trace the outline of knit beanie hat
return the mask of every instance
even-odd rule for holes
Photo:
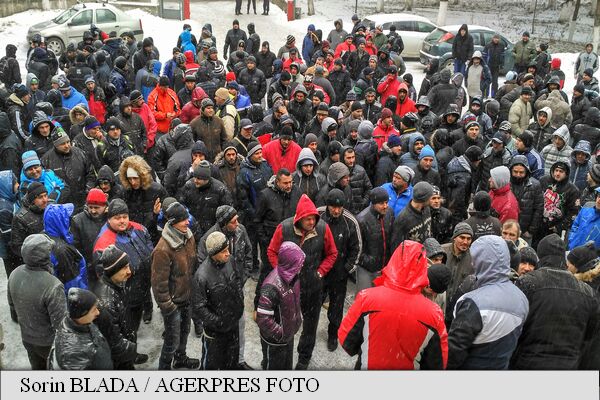
[[[426,203],[433,195],[433,189],[432,185],[425,181],[421,181],[416,184],[413,188],[413,200],[417,203]]]
[[[491,198],[489,194],[487,192],[483,191],[479,191],[474,195],[473,200],[473,206],[476,211],[481,212],[489,212],[491,208]]]
[[[93,115],[90,115],[86,116],[83,123],[85,132],[86,131],[101,126],[101,125],[97,119]]]
[[[411,182],[415,174],[414,170],[409,167],[404,165],[399,165],[394,172],[396,174],[400,175],[400,176],[408,185]]]
[[[113,217],[117,215],[125,214],[129,214],[129,212],[128,207],[124,200],[117,198],[112,200],[109,204],[107,212],[107,217],[109,218]]]
[[[586,93],[585,92],[585,88],[583,84],[579,83],[575,85],[573,91],[582,94]]]
[[[526,148],[531,148],[532,144],[533,146],[533,141],[534,137],[532,133],[530,132],[531,131],[525,130],[516,138],[522,141]]]
[[[77,319],[82,317],[86,315],[97,302],[97,298],[95,294],[89,290],[73,287],[71,287],[68,292],[67,297],[67,307],[70,319]]]
[[[473,230],[470,225],[464,222],[459,222],[455,227],[453,232],[452,239],[454,239],[459,236],[463,234],[466,234],[471,236],[472,238],[474,234]]]
[[[177,202],[172,202],[166,209],[164,213],[169,223],[172,225],[188,219],[189,215],[188,210],[181,203]]]
[[[41,163],[38,157],[36,152],[32,150],[28,150],[30,151],[27,151],[22,154],[22,158],[23,170],[25,171],[29,168],[33,166],[41,165]]]
[[[386,189],[385,189],[381,187],[377,187],[377,188],[372,189],[369,195],[370,202],[373,204],[376,204],[384,202],[389,200],[389,195]]]
[[[586,75],[590,77],[593,77],[593,74],[594,72],[592,68],[587,68],[583,71],[583,75]]]
[[[383,119],[387,118],[392,117],[392,111],[388,108],[383,108],[383,110],[381,112],[381,119]]]
[[[465,152],[465,156],[469,161],[474,162],[478,161],[482,158],[483,152],[480,147],[476,146],[470,146]]]
[[[206,250],[209,256],[213,256],[219,253],[224,250],[228,246],[228,242],[226,236],[222,232],[216,231],[207,236],[206,243]]]
[[[419,155],[419,160],[421,160],[426,157],[436,158],[435,157],[435,153],[433,149],[430,145],[425,145],[421,150],[420,154]]]
[[[507,166],[502,165],[494,168],[490,171],[491,178],[493,182],[497,189],[501,188],[505,186],[510,183],[510,171]]]
[[[432,264],[427,270],[427,274],[429,281],[429,286],[433,292],[438,294],[442,293],[446,291],[449,285],[451,278],[452,274],[449,268],[444,264]]]
[[[217,208],[215,216],[216,216],[216,220],[219,226],[223,227],[229,223],[237,214],[237,210],[233,207],[228,205],[222,205]]]
[[[27,193],[26,198],[29,204],[33,204],[33,201],[40,195],[44,193],[47,193],[47,190],[42,182],[32,182],[27,188]]]
[[[228,100],[230,97],[228,90],[226,88],[220,87],[222,88],[217,89],[215,93],[215,98],[219,98],[223,100]]]
[[[130,261],[128,255],[120,249],[114,245],[110,245],[103,251],[100,258],[100,262],[103,268],[103,274],[108,277],[111,277],[121,270],[124,267],[128,265]]]
[[[307,134],[304,141],[305,145],[305,146],[311,143],[319,141],[316,135],[312,133],[308,133],[310,134]]]
[[[534,266],[534,268],[537,267],[537,264],[539,261],[538,257],[535,251],[532,247],[526,246],[528,247],[524,247],[519,250],[521,260],[521,263],[525,263],[530,264]]]
[[[209,180],[211,176],[211,168],[210,164],[207,160],[203,160],[194,168],[193,173],[194,178],[196,178],[202,180]]]
[[[56,127],[52,132],[51,137],[54,147],[57,147],[65,143],[70,141],[70,140],[69,136],[65,133],[63,129],[59,127]]]
[[[29,90],[27,88],[24,84],[19,84],[14,87],[14,92],[17,97],[21,98],[29,94]]]
[[[388,137],[388,141],[387,144],[389,148],[398,147],[396,146],[401,146],[401,141],[400,136],[396,135],[391,135]]]
[[[372,138],[372,134],[374,130],[374,126],[372,122],[368,120],[364,120],[362,121],[361,121],[358,128],[358,132],[359,136],[363,139],[368,139]]]
[[[86,198],[86,204],[89,205],[106,206],[107,204],[107,195],[101,190],[97,188],[92,188],[89,192]]]
[[[326,206],[344,207],[346,199],[344,193],[339,189],[335,188],[331,190],[330,190],[326,198]]]
[[[339,180],[345,176],[351,175],[348,167],[344,163],[340,162],[335,162],[329,168],[327,176],[327,180],[330,186],[335,186]]]
[[[600,184],[600,164],[595,164],[589,170],[590,175],[591,177],[595,182]]]
[[[578,273],[582,273],[590,270],[595,267],[600,260],[598,260],[599,256],[598,250],[597,250],[593,241],[590,241],[585,244],[575,248],[568,254],[567,259],[570,263],[574,265]]]
[[[351,106],[351,110],[352,112],[363,109],[362,108],[362,104],[361,106],[360,102],[353,102]]]
[[[134,101],[138,100],[143,97],[141,92],[138,90],[133,90],[130,94],[130,101],[132,102],[136,102]]]
[[[328,151],[327,151],[329,156],[335,155],[340,153],[342,146],[342,145],[339,141],[335,140],[334,140],[330,142],[328,146]]]

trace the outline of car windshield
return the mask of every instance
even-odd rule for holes
[[[429,42],[437,42],[442,40],[440,40],[445,34],[449,33],[443,29],[437,28],[434,30],[427,36],[426,41]]]
[[[74,8],[70,8],[59,15],[52,20],[54,22],[57,24],[62,24],[65,22],[75,14],[78,10]]]

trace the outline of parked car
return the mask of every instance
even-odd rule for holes
[[[367,16],[361,21],[373,30],[376,25],[382,25],[384,34],[388,34],[392,25],[396,26],[396,31],[402,38],[405,47],[401,55],[404,58],[418,58],[422,43],[426,36],[436,29],[436,25],[427,18],[412,14],[400,13],[394,14],[380,14]]]
[[[453,65],[452,50],[452,46],[454,39],[458,32],[460,25],[439,26],[424,39],[420,52],[420,62],[425,65],[429,63],[430,59],[438,58],[440,67],[450,67]],[[468,29],[473,38],[474,47],[474,51],[478,50],[482,52],[486,44],[490,42],[492,38],[495,34],[499,34],[501,43],[504,47],[504,64],[499,73],[503,75],[514,68],[514,56],[512,52],[514,44],[501,34],[489,28],[475,25],[469,25]]]
[[[112,31],[116,31],[118,36],[125,32],[130,31],[135,35],[143,37],[142,21],[131,17],[121,10],[113,5],[104,2],[100,3],[83,3],[77,4],[61,13],[51,20],[39,23],[30,27],[27,34],[28,42],[34,34],[39,34],[44,37],[48,48],[58,56],[64,51],[70,41],[78,42],[82,40],[84,32],[90,29],[90,25],[93,24],[101,30],[108,33]]]

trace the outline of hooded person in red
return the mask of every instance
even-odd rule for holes
[[[397,78],[397,68],[395,65],[391,65],[388,69],[386,78],[379,83],[377,87],[377,91],[381,96],[381,104],[386,104],[387,98],[390,96],[396,96],[400,88],[401,82]]]
[[[494,168],[490,171],[489,186],[491,189],[489,193],[492,200],[491,206],[497,215],[501,223],[503,223],[510,219],[519,221],[519,205],[517,200],[511,190],[510,183],[510,170],[505,166],[499,166]]]
[[[169,78],[163,75],[159,78],[159,83],[155,89],[150,94],[148,98],[148,105],[154,116],[157,123],[157,131],[164,134],[168,133],[171,121],[179,116],[181,112],[181,108],[178,97],[174,91],[169,88]]]
[[[195,87],[192,92],[192,97],[191,101],[184,105],[181,112],[180,117],[181,122],[188,124],[195,118],[200,115],[201,103],[203,99],[208,97],[204,90],[200,87]]]
[[[328,225],[320,217],[314,204],[307,195],[303,194],[298,203],[295,215],[283,221],[277,227],[267,250],[267,255],[271,265],[277,265],[279,251],[283,242],[288,241],[295,243],[302,249],[306,256],[300,275],[300,301],[303,319],[303,327],[298,346],[298,361],[295,369],[307,369],[315,345],[317,328],[322,301],[322,295],[323,279],[333,267],[338,254],[332,233]]]
[[[399,86],[397,100],[396,114],[400,117],[403,117],[406,113],[411,112],[417,113],[415,102],[408,96],[408,86],[403,81]]]
[[[561,65],[561,59],[557,58],[553,58],[551,62],[551,68],[549,74],[551,76],[556,76],[559,78],[560,84],[560,88],[562,91],[564,84],[565,80],[565,76],[564,72],[560,69]]]
[[[292,140],[293,134],[292,128],[288,126],[284,126],[280,134],[279,139],[273,140],[264,145],[263,150],[263,157],[270,165],[274,173],[277,173],[281,168],[285,168],[289,171],[295,171],[297,161],[301,151],[301,147],[297,143]]]
[[[186,68],[185,74],[188,75],[195,75],[200,65],[196,63],[194,57],[194,53],[190,50],[186,50],[184,54],[186,58],[185,68]]]
[[[379,370],[445,369],[448,355],[447,335],[442,311],[439,306],[428,299],[422,294],[422,290],[430,284],[427,275],[427,259],[426,252],[422,244],[411,241],[404,241],[397,247],[388,264],[382,271],[382,276],[375,280],[376,287],[363,290],[359,292],[343,321],[338,332],[339,341],[346,352],[352,356],[360,353],[357,364],[360,369]]]
[[[381,150],[383,144],[389,140],[389,136],[394,135],[399,135],[398,130],[394,127],[392,115],[392,111],[388,108],[384,108],[381,113],[381,116],[377,123],[377,125],[373,131],[373,139],[377,142],[378,150]],[[360,125],[359,127],[359,134],[360,132]]]

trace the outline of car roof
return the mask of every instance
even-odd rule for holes
[[[405,20],[410,21],[421,21],[431,23],[432,25],[436,25],[427,18],[415,14],[403,13],[393,13],[389,14],[375,14],[363,17],[364,18],[377,24],[381,23],[399,21]]]
[[[74,8],[78,10],[87,9],[95,9],[106,8],[111,10],[112,11],[116,11],[122,14],[124,14],[124,12],[119,8],[114,5],[109,3],[97,2],[90,2],[88,3],[79,3],[75,4],[70,8]]]
[[[458,32],[460,28],[463,25],[446,25],[444,26],[438,26],[438,29],[441,29],[452,33],[457,32]],[[473,30],[482,31],[487,31],[494,32],[494,30],[490,28],[476,25],[471,25],[467,24],[469,32],[470,31],[475,31]]]

